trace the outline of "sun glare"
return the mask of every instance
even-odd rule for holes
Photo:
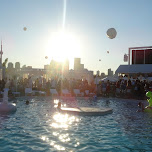
[[[46,52],[48,57],[51,59],[53,59],[57,61],[64,61],[65,59],[69,59],[69,61],[74,59],[75,57],[79,57],[80,55],[81,50],[80,46],[80,42],[78,38],[77,39],[76,35],[68,32],[62,31],[58,32],[56,32],[52,34],[51,35],[51,36],[48,43],[47,52]]]

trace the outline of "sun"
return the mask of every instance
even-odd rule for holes
[[[72,33],[65,31],[58,31],[60,32],[56,32],[52,33],[48,42],[48,45],[46,54],[48,57],[49,58],[54,59],[54,60],[62,62],[63,61],[67,59],[69,60],[69,61],[74,59],[75,57],[79,57],[81,52],[80,42],[77,36],[73,33]]]

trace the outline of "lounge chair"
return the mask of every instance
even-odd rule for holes
[[[95,93],[91,93],[89,90],[85,90],[85,92],[86,96],[90,96],[91,97],[95,95]]]
[[[75,95],[77,96],[75,97],[79,96],[82,96],[82,94],[79,89],[75,89],[73,90]]]
[[[65,96],[69,96],[67,97],[71,96],[71,93],[66,89],[62,89],[62,95]]]
[[[13,92],[11,93],[15,96],[13,97],[17,96],[20,96],[20,92]]]
[[[32,94],[34,95],[38,95],[36,96],[41,95],[39,96],[43,95],[46,95],[46,92],[44,91],[32,90]]]
[[[39,95],[39,91],[37,90],[32,90],[32,94],[36,96],[37,95],[38,96]]]
[[[46,94],[46,92],[44,91],[39,91],[40,97],[41,95],[45,96]]]
[[[53,95],[58,96],[58,93],[56,89],[50,89],[50,92],[52,96],[55,96]]]
[[[25,88],[25,96],[28,95],[32,95],[33,93],[32,88]]]

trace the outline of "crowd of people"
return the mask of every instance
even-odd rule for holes
[[[30,76],[29,78],[22,79],[24,78],[19,78],[18,80],[14,79],[10,79],[0,80],[0,91],[3,92],[4,88],[9,88],[9,94],[11,94],[13,92],[20,92],[21,95],[25,95],[25,88],[32,88],[32,90],[39,91],[45,91],[47,95],[50,95],[50,89],[56,89],[59,95],[62,95],[62,89],[68,89],[72,96],[74,96],[73,88],[74,89],[79,89],[81,93],[82,92],[85,92],[85,90],[89,90],[91,92],[95,92],[96,85],[95,85],[93,81],[92,81],[91,85],[90,83],[89,85],[87,80],[81,80],[73,79],[67,80],[65,77],[64,79],[58,78],[54,78],[47,80],[45,78],[41,77],[36,79],[37,80],[32,80],[32,79]]]
[[[103,96],[109,96],[125,98],[140,99],[145,99],[146,97],[145,95],[147,91],[152,91],[152,84],[151,80],[150,82],[145,80],[143,81],[138,80],[140,79],[135,79],[131,81],[132,80],[125,80],[121,79],[116,82],[111,82],[109,81],[105,82],[101,82],[101,86],[99,83],[98,88],[99,86],[98,91],[99,96],[101,92],[102,97]]]
[[[45,91],[47,95],[50,95],[50,89],[56,89],[59,95],[62,95],[62,89],[68,89],[72,96],[74,96],[75,95],[73,91],[75,89],[79,89],[82,94],[83,92],[83,96],[87,96],[89,94],[85,94],[85,90],[89,90],[90,93],[96,94],[96,96],[101,97],[109,97],[126,98],[141,99],[145,99],[146,97],[145,95],[147,91],[152,91],[152,82],[144,81],[140,81],[139,79],[133,80],[125,80],[121,79],[116,82],[110,82],[109,80],[105,82],[101,81],[96,85],[93,80],[90,85],[87,80],[82,79],[76,80],[78,79],[72,79],[68,80],[65,78],[63,79],[55,78],[47,80],[45,78],[41,77],[34,80],[33,81],[31,77],[27,78],[11,79],[0,80],[0,91],[3,92],[4,88],[9,88],[9,95],[11,95],[13,91],[14,92],[20,92],[21,95],[25,95],[25,88],[32,88],[32,90],[43,91]]]

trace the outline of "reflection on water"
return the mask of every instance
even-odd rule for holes
[[[50,121],[51,121],[50,126],[50,130],[52,130],[52,136],[54,136],[54,140],[51,139],[51,140],[46,136],[41,136],[41,140],[42,140],[47,143],[52,147],[53,147],[57,150],[63,151],[67,149],[60,143],[67,143],[71,142],[70,135],[71,134],[67,133],[68,129],[71,127],[73,126],[71,125],[75,125],[81,120],[75,116],[71,116],[67,114],[65,114],[55,113],[52,117]],[[80,145],[79,141],[77,140],[73,146],[76,147]],[[59,101],[55,101],[57,105],[58,102]],[[67,132],[63,132],[64,129]],[[49,121],[48,122],[49,124]]]
[[[69,134],[61,134],[59,137],[60,141],[65,142],[66,142],[70,141]]]
[[[64,114],[58,113],[54,115],[53,118],[55,122],[51,124],[52,127],[57,128],[67,128],[74,122],[79,122],[79,119],[75,116],[71,116],[67,114]]]
[[[77,117],[68,115],[69,114],[64,114],[56,113],[53,117],[53,121],[50,126],[56,129],[60,128],[61,129],[69,129],[67,128],[71,127],[72,124],[75,123],[79,122],[79,119]],[[69,133],[60,133],[60,130],[56,130],[58,131],[54,131],[53,134],[54,136],[58,137],[59,140],[64,143],[69,142],[70,142],[71,139],[70,138]],[[65,150],[65,148],[55,144],[55,140],[54,143],[52,140],[51,145],[58,150]],[[78,141],[75,145],[76,148],[79,144],[79,143]]]
[[[6,121],[9,119],[10,115],[4,114],[0,114],[0,130],[5,122]]]
[[[52,102],[54,102],[54,107],[57,107],[57,105],[59,101],[60,100],[56,99]]]
[[[50,139],[44,136],[42,136],[41,139],[46,142],[50,144],[51,148],[53,146],[55,149],[60,150],[65,150],[65,148],[57,144],[57,142],[50,140],[48,140]]]

